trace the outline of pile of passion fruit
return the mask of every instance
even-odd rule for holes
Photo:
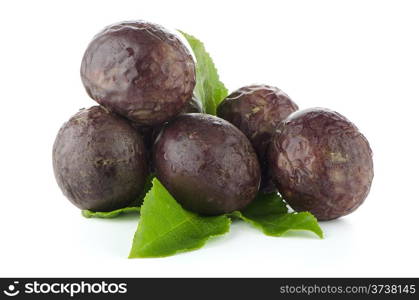
[[[368,142],[355,125],[337,112],[322,108],[300,110],[287,94],[274,86],[264,85],[249,85],[236,90],[224,99],[217,107],[217,116],[205,114],[199,99],[193,94],[196,82],[195,62],[188,49],[177,36],[159,25],[142,21],[131,21],[114,24],[99,32],[89,44],[81,63],[81,78],[88,95],[100,105],[78,111],[59,130],[53,148],[53,166],[57,182],[66,197],[79,208],[100,212],[110,211],[128,206],[143,193],[147,177],[153,173],[185,209],[204,215],[218,215],[244,209],[260,193],[279,192],[294,211],[309,211],[320,220],[331,220],[350,213],[362,204],[369,192],[373,176],[372,153]]]

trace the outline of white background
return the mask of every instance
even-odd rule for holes
[[[417,1],[177,1],[105,1],[2,1],[0,5],[0,159],[0,276],[307,276],[419,276],[419,194],[419,150],[419,7]],[[252,83],[264,83],[279,86],[302,108],[321,106],[336,110],[352,120],[368,138],[374,152],[375,176],[371,192],[364,205],[351,215],[338,220],[321,224],[325,232],[324,241],[304,233],[292,233],[283,238],[268,237],[245,224],[235,223],[228,235],[212,241],[201,250],[161,259],[126,259],[137,224],[135,215],[113,220],[84,219],[76,207],[64,198],[54,179],[51,160],[52,145],[59,127],[80,108],[94,105],[83,89],[79,75],[81,58],[90,38],[106,25],[127,19],[143,19],[189,32],[204,41],[218,68],[221,78],[230,90]]]

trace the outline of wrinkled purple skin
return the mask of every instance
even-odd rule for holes
[[[201,103],[195,95],[193,95],[190,101],[188,101],[181,111],[181,113],[204,113]]]
[[[246,137],[241,131],[231,124],[224,120],[214,116],[194,113],[194,114],[182,114],[165,126],[158,136],[153,149],[153,160],[157,177],[180,204],[191,211],[206,215],[217,215],[243,209],[256,197],[260,182],[260,168],[255,151]]]
[[[309,211],[320,220],[331,220],[351,213],[362,204],[369,192],[373,177],[373,169],[372,152],[368,142],[355,125],[341,115],[333,111],[321,108],[313,108],[291,114],[281,125],[273,139],[268,152],[268,157],[273,177],[280,193],[295,211]]]
[[[53,166],[56,179],[59,186],[66,197],[75,205],[81,209],[88,209],[94,211],[109,211],[127,206],[141,195],[148,172],[145,153],[145,149],[142,138],[128,121],[100,106],[96,106],[81,110],[62,126],[56,138],[53,148]]]
[[[111,110],[143,126],[150,126],[160,124],[167,121],[177,115],[191,98],[195,83],[195,67],[193,59],[188,50],[177,37],[158,25],[141,21],[131,21],[118,23],[107,27],[93,38],[87,49],[82,60],[81,71],[82,82],[91,98]]]
[[[270,193],[276,190],[268,170],[266,154],[267,149],[275,130],[284,119],[293,112],[298,110],[298,106],[282,91],[278,88],[266,85],[249,85],[241,88],[235,91],[222,101],[217,109],[217,115],[238,127],[250,140],[258,155],[262,170],[261,192]]]
[[[147,151],[149,164],[150,172],[154,172],[154,168],[152,162],[151,153],[153,144],[162,128],[163,128],[164,124],[152,127],[148,126],[145,127],[135,123],[131,123],[138,131],[143,137],[145,146]],[[191,100],[186,104],[180,113],[204,113],[200,102],[194,95]]]

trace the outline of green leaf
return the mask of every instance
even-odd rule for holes
[[[152,179],[154,178],[154,174],[149,174],[146,179],[146,180],[143,192],[140,196],[127,207],[115,210],[108,212],[96,212],[89,210],[82,210],[82,215],[87,218],[113,218],[117,217],[122,214],[131,213],[139,213],[140,211],[140,205],[142,204],[146,194],[151,189],[152,185]]]
[[[196,57],[196,85],[194,91],[195,95],[201,100],[205,113],[213,115],[216,115],[216,109],[219,103],[228,95],[228,91],[224,85],[219,79],[218,72],[208,52],[207,53],[202,42],[193,36],[179,30],[180,33],[186,38]]]
[[[134,213],[132,212],[139,213],[140,211],[140,207],[136,206],[138,207],[127,207],[115,210],[108,212],[95,212],[88,210],[82,210],[82,215],[87,218],[114,218],[122,214],[129,213]]]
[[[188,211],[182,208],[159,181],[155,178],[153,181],[153,187],[147,194],[141,209],[141,216],[137,231],[134,237],[132,247],[129,258],[152,257],[163,257],[186,251],[197,249],[203,246],[210,237],[221,235],[229,231],[231,220],[226,216],[204,217]]]
[[[280,196],[274,192],[270,194],[260,194],[243,212],[234,212],[232,216],[240,218],[245,221],[262,230],[266,235],[273,236],[280,236],[291,230],[302,230],[311,231],[321,238],[323,238],[323,233],[315,217],[310,212],[289,213],[286,204]]]

